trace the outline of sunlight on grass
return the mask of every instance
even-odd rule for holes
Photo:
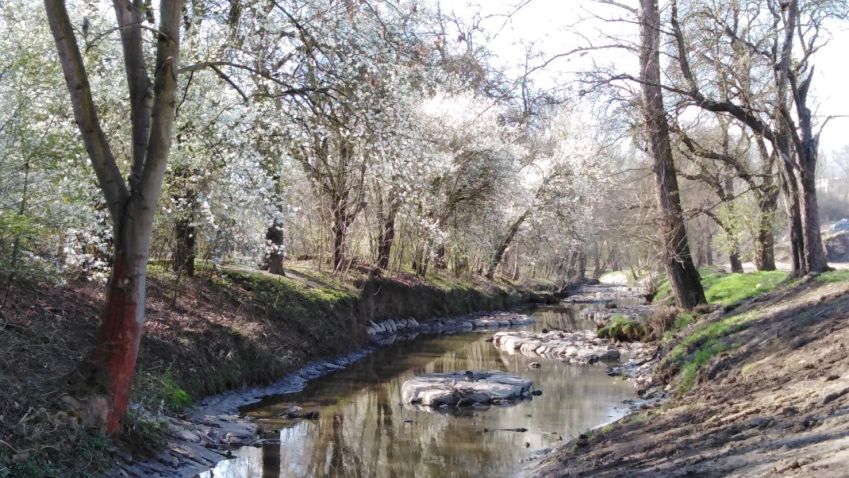
[[[787,277],[787,273],[782,271],[763,271],[748,273],[736,273],[726,274],[713,267],[704,267],[699,270],[707,301],[711,304],[717,304],[725,306],[735,304],[775,289]],[[672,300],[672,294],[668,281],[664,281],[659,288],[653,303],[658,304]]]
[[[782,271],[766,271],[750,273],[739,273],[715,276],[711,278],[711,283],[706,286],[706,297],[709,303],[714,304],[728,305],[740,302],[758,295],[771,291],[787,278],[787,273]]]
[[[816,278],[816,280],[821,283],[830,283],[845,282],[849,282],[849,270],[835,270],[819,274]]]

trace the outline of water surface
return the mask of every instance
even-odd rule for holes
[[[488,340],[493,332],[477,332],[454,335],[425,337],[380,349],[347,369],[312,381],[301,392],[273,397],[242,411],[258,419],[263,429],[275,431],[269,436],[280,439],[279,445],[238,450],[236,459],[221,463],[216,469],[202,474],[201,478],[356,477],[432,477],[509,476],[535,450],[553,447],[585,431],[617,418],[626,413],[622,401],[634,397],[633,387],[619,379],[608,377],[604,366],[577,366],[549,359],[536,359],[499,352]],[[400,388],[404,381],[418,374],[457,370],[501,370],[532,379],[543,395],[514,405],[435,412],[400,403]],[[590,326],[568,308],[547,307],[531,311],[537,321],[535,328],[581,329]],[[280,417],[292,405],[321,412],[319,420],[288,420]],[[527,365],[534,360],[541,362],[541,369],[530,369]],[[528,429],[522,433],[505,429]]]

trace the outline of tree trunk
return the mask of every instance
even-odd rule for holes
[[[594,279],[597,279],[602,275],[601,254],[600,248],[597,241],[593,245],[593,269],[591,277]]]
[[[713,244],[712,246],[713,237],[713,233],[709,229],[707,237],[705,241],[706,249],[706,265],[710,266],[714,265]]]
[[[114,8],[120,27],[125,63],[126,78],[129,87],[133,149],[131,171],[128,180],[124,180],[108,140],[101,126],[87,74],[64,0],[45,0],[45,10],[67,85],[75,119],[101,190],[108,206],[113,226],[114,252],[111,275],[101,319],[99,338],[88,363],[91,368],[85,383],[96,387],[86,399],[87,405],[82,417],[92,419],[87,422],[112,434],[119,432],[128,407],[144,317],[146,271],[155,210],[161,191],[170,151],[176,102],[176,91],[179,68],[179,49],[182,0],[162,1],[159,10],[160,21],[156,37],[155,75],[151,92],[143,48],[141,12],[136,1],[132,5],[126,0],[114,0]]]
[[[781,6],[787,10],[787,28],[785,40],[785,51],[780,65],[782,76],[786,77],[791,87],[793,101],[798,119],[799,136],[794,142],[798,164],[801,195],[799,200],[804,241],[804,254],[807,273],[819,273],[829,270],[821,237],[816,185],[816,166],[818,158],[819,134],[813,131],[812,113],[807,104],[807,98],[814,71],[809,72],[807,77],[800,82],[796,75],[791,74],[792,57],[790,50],[794,44],[795,27],[799,19],[800,4],[799,0],[791,0]],[[792,121],[788,114],[780,116],[787,124],[786,129],[792,128]]]
[[[740,256],[739,249],[735,247],[733,251],[729,255],[729,261],[732,274],[733,273],[743,273],[744,271],[742,263]]]
[[[108,434],[115,434],[121,430],[121,421],[127,410],[138,353],[144,314],[146,267],[141,261],[129,262],[132,255],[124,249],[125,245],[116,244],[116,255],[113,265],[104,306],[98,338],[91,360],[91,373],[87,379],[87,385],[97,391],[106,392],[107,397],[90,399],[89,414],[95,413],[84,420],[98,428],[104,425]]]
[[[758,204],[759,208],[758,227],[755,243],[755,260],[756,266],[759,271],[771,271],[776,269],[774,247],[774,241],[773,220],[778,200],[778,191],[767,190],[760,199]]]
[[[189,218],[180,218],[175,225],[175,239],[174,250],[172,256],[172,268],[175,273],[184,273],[190,277],[194,276],[195,269],[196,247],[196,228],[193,223]]]
[[[798,187],[792,167],[783,160],[780,175],[780,179],[781,189],[785,199],[785,208],[789,223],[790,234],[791,260],[791,267],[790,276],[795,277],[804,276],[807,272],[804,255],[804,241],[799,200]]]
[[[520,277],[519,260],[520,259],[518,246],[518,244],[514,250],[513,271],[511,277],[512,282],[518,281]]]
[[[435,268],[442,270],[447,269],[447,264],[445,259],[446,257],[446,248],[444,243],[440,243],[437,247],[435,253],[434,264]]]
[[[340,201],[334,210],[333,215],[333,223],[331,228],[332,242],[332,262],[335,273],[342,271],[344,265],[346,230],[347,226],[346,209],[343,202]]]
[[[506,235],[497,248],[486,274],[486,277],[491,280],[494,276],[496,269],[500,264],[506,251],[509,247],[519,230],[521,226],[530,214],[530,209],[527,209],[522,215],[518,217],[510,227]]]
[[[266,265],[269,273],[277,275],[285,275],[283,263],[285,258],[284,235],[284,231],[282,224],[279,220],[275,220],[273,224],[268,227],[266,234]]]
[[[388,215],[383,220],[378,240],[378,254],[377,267],[383,270],[388,270],[390,262],[391,252],[395,236],[395,220],[396,212],[395,208],[391,208]]]
[[[805,145],[807,158],[800,158],[801,167],[799,177],[802,192],[801,197],[801,219],[804,236],[804,251],[807,268],[809,273],[819,273],[829,270],[821,237],[818,205],[816,187],[816,145]]]
[[[671,148],[668,124],[662,96],[659,53],[660,39],[660,18],[657,0],[641,0],[641,17],[640,21],[641,37],[640,64],[643,100],[647,136],[650,144],[656,181],[661,217],[661,226],[664,245],[664,259],[671,286],[679,306],[689,310],[706,301],[699,274],[693,263],[688,243],[680,201],[676,172]]]
[[[571,278],[571,282],[576,283],[582,282],[586,280],[586,268],[587,258],[585,252],[579,252],[576,256],[575,270]]]
[[[430,253],[430,241],[422,241],[417,246],[414,253],[412,266],[415,274],[419,277],[426,277]]]

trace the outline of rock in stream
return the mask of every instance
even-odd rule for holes
[[[498,371],[467,371],[463,372],[433,373],[416,377],[403,383],[401,391],[403,403],[414,404],[436,408],[444,406],[467,406],[475,404],[486,404],[508,402],[531,397],[532,381]]]
[[[642,343],[615,343],[607,339],[598,338],[594,331],[565,332],[561,331],[535,332],[529,331],[506,331],[494,333],[492,344],[499,349],[508,353],[520,353],[529,357],[540,356],[553,358],[572,363],[583,364],[594,363],[598,361],[612,361],[617,362],[621,360],[644,354],[648,346]]]

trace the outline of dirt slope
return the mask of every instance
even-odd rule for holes
[[[524,473],[529,476],[657,477],[676,476],[774,476],[841,477],[849,475],[849,282],[822,283],[810,280],[793,288],[767,295],[725,315],[750,313],[754,318],[750,326],[729,336],[733,348],[715,357],[698,373],[696,385],[687,393],[652,409],[647,409],[601,431],[568,444],[529,467]]]

